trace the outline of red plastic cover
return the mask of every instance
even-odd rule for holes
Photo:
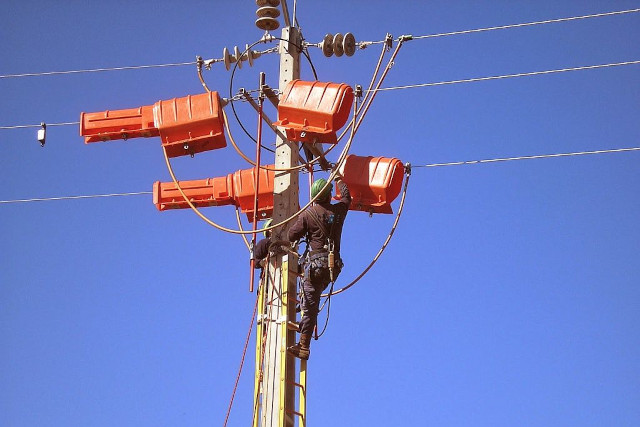
[[[81,113],[80,126],[80,134],[85,137],[85,143],[141,137],[160,136],[169,157],[174,157],[202,152],[225,147],[224,125],[220,100],[217,91],[167,100],[159,101],[153,105],[135,108],[91,113]]]
[[[288,139],[292,141],[309,142],[336,143],[337,139],[336,132],[343,127],[349,118],[354,97],[352,88],[346,84],[330,83],[311,81],[292,80],[285,88],[278,106],[278,120],[275,124],[285,128]]]
[[[243,170],[220,177],[197,180],[179,181],[180,186],[191,202],[197,207],[234,205],[240,208],[241,212],[246,213],[249,221],[253,221],[255,188],[254,184],[254,168]],[[153,202],[160,211],[171,209],[181,209],[190,208],[173,182],[162,183],[155,182],[153,188]],[[258,219],[263,219],[271,217],[273,209],[274,172],[270,170],[260,169],[259,177],[258,206]]]
[[[401,161],[396,158],[374,157],[367,157],[348,155],[345,161],[342,172],[344,181],[348,186],[352,199],[350,210],[363,211],[373,213],[392,213],[391,204],[401,191],[404,174],[404,167]],[[335,198],[339,198],[339,192]]]

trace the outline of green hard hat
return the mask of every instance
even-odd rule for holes
[[[263,228],[266,228],[272,225],[273,220],[274,219],[270,218],[265,223]],[[266,230],[262,232],[266,239],[267,238],[270,236],[271,232],[271,230]]]
[[[327,179],[321,178],[314,181],[311,187],[311,198],[315,198],[318,193],[327,185]],[[333,187],[333,184],[329,184],[319,197],[315,200],[318,202],[324,202],[328,201],[331,195]]]

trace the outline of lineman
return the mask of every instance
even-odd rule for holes
[[[286,350],[291,354],[301,359],[309,360],[311,335],[316,325],[322,291],[327,287],[330,282],[335,281],[343,266],[340,256],[340,244],[342,229],[351,201],[351,197],[347,186],[338,172],[336,183],[340,190],[341,199],[336,203],[330,204],[333,184],[327,185],[327,181],[322,178],[317,180],[312,184],[311,191],[312,198],[321,193],[314,204],[301,214],[288,232],[288,241],[293,242],[307,235],[309,251],[304,263],[304,272],[302,283],[303,298],[301,307],[303,312],[299,327],[300,341]]]

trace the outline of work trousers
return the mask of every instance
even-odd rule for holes
[[[303,298],[301,306],[303,314],[300,323],[300,333],[311,335],[317,323],[320,302],[322,293],[327,287],[330,282],[330,272],[328,266],[327,254],[319,254],[310,257],[304,264],[304,274],[301,285],[303,294]],[[339,273],[339,269],[336,269],[335,276]]]

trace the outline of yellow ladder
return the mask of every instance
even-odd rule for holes
[[[281,296],[267,296],[263,278],[259,289],[258,306],[258,316],[256,338],[256,350],[253,409],[253,427],[266,427],[260,415],[262,406],[264,373],[264,365],[266,346],[266,337],[270,326],[281,327],[280,336],[283,337],[297,329],[295,324],[288,320],[289,303],[299,303],[295,298],[291,298],[285,290]],[[281,383],[279,405],[279,427],[287,427],[295,425],[293,416],[297,418],[299,427],[306,427],[307,360],[299,360],[299,365],[297,359],[286,353],[287,340],[281,339],[278,351],[287,358],[287,363],[280,363],[280,377]],[[297,399],[294,398],[294,408],[286,408],[287,397],[285,392],[293,387],[285,387],[285,371],[288,363],[294,363],[296,370],[297,381],[288,381],[289,385],[298,389]],[[275,298],[282,302],[278,318],[274,320],[272,310]],[[288,261],[284,261],[281,269],[282,275],[281,279],[283,283],[288,283]]]

